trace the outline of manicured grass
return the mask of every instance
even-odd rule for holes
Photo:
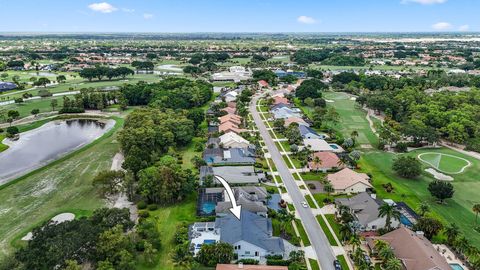
[[[327,225],[323,219],[321,215],[319,215],[316,217],[320,225],[328,240],[331,246],[337,246],[337,244],[334,237],[328,228]]]
[[[477,191],[480,190],[480,180],[478,176],[480,173],[480,161],[457,152],[446,148],[439,149],[428,149],[418,150],[405,154],[415,157],[422,153],[432,152],[453,155],[469,160],[473,165],[467,168],[464,173],[453,175],[454,181],[451,182],[454,187],[455,191],[453,198],[447,200],[445,204],[440,205],[436,201],[430,194],[427,188],[429,183],[435,179],[429,174],[424,172],[416,179],[412,180],[400,178],[391,168],[396,154],[377,151],[373,151],[365,153],[360,160],[359,165],[364,172],[368,172],[372,174],[373,184],[380,198],[390,198],[396,201],[402,201],[407,203],[411,208],[416,209],[422,201],[428,202],[432,210],[432,214],[447,223],[455,222],[474,245],[480,248],[480,234],[474,230],[475,219],[475,215],[471,209],[474,203],[480,203],[480,198]],[[390,182],[394,188],[393,193],[387,193],[382,185]],[[423,169],[428,168],[424,163]]]
[[[338,239],[342,239],[340,237],[340,224],[337,223],[335,219],[335,215],[333,214],[325,214],[325,216],[333,230]]]
[[[344,255],[340,255],[336,257],[338,261],[339,261],[342,268],[342,270],[347,270],[349,269],[348,265],[346,261],[346,259]]]
[[[86,215],[105,205],[104,200],[99,197],[92,185],[92,179],[99,171],[109,169],[111,165],[113,156],[119,151],[119,144],[116,138],[117,132],[123,124],[123,119],[118,119],[115,127],[103,136],[92,143],[64,157],[7,184],[0,187],[0,199],[3,208],[0,214],[0,239],[4,239],[0,244],[0,259],[12,250],[12,246],[18,246],[22,244],[21,238],[34,227],[39,225],[59,213],[70,212],[77,214]]]
[[[456,174],[461,172],[465,167],[469,166],[469,162],[466,160],[457,156],[431,152],[426,152],[428,153],[423,153],[418,156],[419,159],[428,165],[433,167],[438,170],[445,173]]]
[[[309,262],[312,269],[313,270],[320,270],[320,268],[317,260],[316,260],[309,258]]]
[[[369,144],[375,147],[378,143],[378,139],[372,131],[366,118],[366,112],[359,107],[356,101],[350,99],[351,96],[345,93],[339,92],[324,92],[324,99],[335,101],[333,102],[327,102],[327,107],[332,107],[336,109],[340,117],[338,124],[334,127],[339,130],[346,138],[351,136],[352,131],[357,131],[359,135],[356,139],[357,143],[357,146],[361,144]]]
[[[296,219],[295,222],[301,238],[304,245],[305,246],[309,246],[311,244],[309,239],[303,226],[302,222],[298,219]]]
[[[302,172],[300,174],[303,180],[308,181],[322,181],[324,178],[326,174],[319,172]]]
[[[312,196],[307,195],[306,194],[305,199],[307,202],[310,208],[314,208],[315,209],[316,207],[314,202],[312,198],[310,197]]]
[[[5,134],[4,133],[0,133],[0,153],[8,149],[9,148],[8,146],[3,144],[2,142],[5,138]]]
[[[184,222],[191,223],[196,221],[196,196],[195,194],[184,202],[170,206],[165,206],[161,207],[157,210],[150,212],[150,217],[147,219],[153,220],[157,223],[157,227],[160,233],[162,242],[162,246],[159,252],[157,260],[158,260],[158,264],[153,267],[141,264],[136,267],[140,270],[147,269],[160,269],[171,270],[178,269],[171,260],[171,256],[174,250],[175,246],[173,239],[178,227]]]
[[[52,107],[49,105],[51,104],[51,100],[57,100],[58,104],[58,105],[55,109],[57,110],[63,106],[63,101],[62,97],[52,97],[50,98],[45,98],[27,101],[17,104],[11,104],[3,106],[4,109],[8,111],[10,110],[14,110],[18,111],[20,115],[19,118],[23,118],[31,115],[31,111],[34,109],[39,109],[40,113],[43,113],[52,111]]]

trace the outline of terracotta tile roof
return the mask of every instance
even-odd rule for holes
[[[276,266],[256,265],[243,265],[243,267],[241,268],[236,264],[218,264],[216,268],[216,270],[236,270],[240,269],[247,270],[288,270],[288,267],[284,266]]]
[[[343,165],[337,155],[331,152],[317,152],[313,154],[312,159],[313,161],[313,158],[318,157],[322,163],[318,164],[312,161],[308,162],[309,168],[315,170],[326,168],[335,168],[335,167],[339,168],[343,166]]]
[[[344,168],[344,169],[336,173],[327,175],[327,178],[330,182],[336,191],[337,190],[344,190],[360,182],[372,188],[373,186],[370,184],[369,179],[370,179],[368,175],[364,173],[358,173],[348,168]]]

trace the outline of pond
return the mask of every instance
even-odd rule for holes
[[[0,185],[45,165],[93,141],[101,136],[114,126],[115,121],[111,120],[96,120],[77,119],[73,120],[60,120],[50,122],[36,129],[21,134],[19,140],[13,141],[5,139],[3,143],[9,145],[10,148],[0,154]]]

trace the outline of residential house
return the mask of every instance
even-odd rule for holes
[[[445,259],[435,248],[429,240],[425,238],[422,232],[414,232],[405,227],[401,227],[382,236],[374,237],[370,237],[366,238],[368,247],[371,249],[372,253],[376,253],[375,246],[375,240],[382,240],[387,242],[390,246],[396,258],[400,260],[405,270],[451,270],[452,268]]]
[[[238,125],[233,123],[229,121],[228,121],[224,123],[223,123],[218,126],[218,131],[221,132],[227,133],[229,132],[233,132],[238,134],[247,131],[244,129],[240,129]]]
[[[207,148],[203,154],[203,158],[208,164],[217,165],[238,165],[242,164],[249,165],[253,165],[255,162],[255,150],[252,148],[232,148],[227,150],[216,148],[211,149]]]
[[[268,82],[264,80],[262,80],[258,81],[259,90],[260,89],[265,88],[269,88],[269,86]]]
[[[299,130],[302,137],[302,138],[307,139],[320,139],[324,140],[328,138],[329,137],[325,134],[320,134],[318,133],[307,125],[299,125]]]
[[[229,114],[222,116],[218,118],[220,123],[230,122],[236,124],[236,125],[240,125],[242,122],[242,117],[239,116],[234,114]]]
[[[344,165],[336,154],[331,152],[315,152],[312,156],[312,160],[308,162],[308,166],[311,171],[321,171],[325,173],[326,172],[330,170],[341,168],[343,168]],[[317,157],[319,162],[315,162],[315,161]]]
[[[309,125],[306,121],[301,118],[297,117],[288,117],[290,118],[286,118],[285,121],[284,126],[287,127],[294,123],[298,124],[300,126],[307,126]]]
[[[234,195],[236,199],[237,204],[242,206],[242,209],[266,217],[268,212],[267,205],[267,199],[268,193],[264,187],[248,186],[238,187],[233,188]],[[225,201],[217,203],[215,210],[217,216],[222,215],[228,214],[232,205],[227,194],[224,194]]]
[[[238,263],[240,264],[217,264],[216,269],[217,270],[288,270],[288,266],[277,266],[257,265],[245,265],[242,263]]]
[[[226,103],[231,102],[237,101],[236,100],[239,94],[237,91],[233,90],[228,92],[223,96],[225,100],[225,102],[228,102]]]
[[[227,107],[220,110],[223,111],[227,112],[227,114],[236,114],[236,108]]]
[[[353,223],[353,227],[361,231],[375,231],[382,228],[385,228],[386,224],[386,217],[379,217],[379,208],[384,202],[380,200],[376,199],[366,192],[362,192],[350,198],[341,198],[335,199],[335,204],[338,209],[341,205],[346,206],[349,208],[355,220]],[[400,223],[396,220],[392,218],[391,221],[391,226],[394,228],[398,227]]]
[[[246,81],[250,79],[251,79],[252,74],[251,70],[248,70],[243,67],[239,66],[233,66],[229,68],[229,71],[226,71],[215,73],[211,76],[211,80],[216,81],[230,81],[237,82]]]
[[[253,166],[222,166],[218,167],[202,166],[200,169],[200,183],[202,184],[207,177],[216,175],[221,177],[231,184],[240,184],[244,185],[249,184],[257,184],[265,178],[265,175],[262,173],[256,173]],[[216,184],[220,184],[219,182],[215,180]]]
[[[370,182],[370,178],[367,174],[363,173],[358,173],[349,168],[345,168],[340,171],[332,174],[327,175],[327,179],[333,187],[335,193],[348,193],[346,194],[365,192],[373,187]]]
[[[334,150],[330,144],[329,143],[322,139],[304,139],[303,141],[305,146],[307,146],[311,151],[318,152],[334,152]]]
[[[274,96],[273,99],[273,105],[283,104],[288,105],[290,104],[289,100],[286,98],[282,96]]]
[[[286,119],[292,117],[296,117],[301,118],[302,116],[301,112],[299,109],[295,108],[289,108],[287,105],[283,104],[279,104],[273,107],[272,106],[271,112],[274,116],[275,119]]]
[[[250,146],[250,142],[239,135],[233,132],[228,132],[223,135],[219,137],[221,147],[226,148],[247,148]]]

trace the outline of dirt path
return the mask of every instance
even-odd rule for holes
[[[135,204],[129,201],[125,193],[121,193],[116,196],[115,197],[111,203],[111,207],[118,208],[128,208],[130,212],[130,217],[132,221],[136,221],[138,217],[138,213]],[[124,171],[125,170],[121,167],[124,161],[124,157],[122,153],[117,153],[113,158],[111,168],[111,170],[120,170]]]

